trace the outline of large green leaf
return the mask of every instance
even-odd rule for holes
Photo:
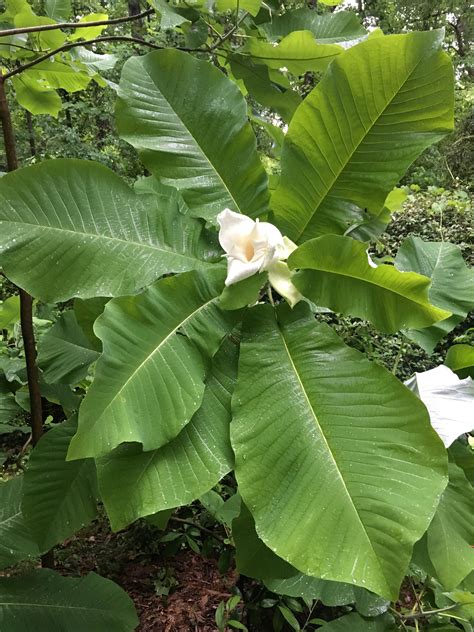
[[[232,443],[236,457],[235,472],[243,500],[254,516],[258,535],[271,549],[303,573],[325,579],[353,583],[388,598],[395,598],[410,558],[412,546],[426,530],[446,483],[446,456],[442,443],[432,429],[424,406],[392,375],[345,345],[329,326],[315,322],[308,306],[301,303],[292,311],[283,305],[275,312],[271,306],[262,306],[249,310],[245,319],[237,383],[233,398]]]
[[[279,16],[274,16],[271,23],[260,24],[259,28],[264,31],[268,38],[273,40],[286,36],[294,31],[309,30],[319,43],[335,43],[357,39],[365,36],[367,32],[360,22],[356,14],[350,11],[342,11],[335,13],[326,13],[321,15],[309,8],[301,8],[296,10],[288,11]]]
[[[201,222],[180,214],[175,200],[162,198],[158,209],[156,196],[137,195],[114,173],[96,162],[73,160],[53,160],[13,172],[0,179],[0,264],[9,278],[35,296],[49,302],[69,299],[74,296],[86,297],[120,295],[134,292],[166,273],[202,268],[208,265],[203,261],[215,255],[203,235]]]
[[[342,616],[318,628],[321,632],[397,632],[398,628],[392,616],[387,614],[381,617],[377,617],[372,619],[364,617],[356,613],[350,613],[350,614]]]
[[[49,17],[59,21],[64,21],[70,18],[72,10],[71,0],[45,0],[45,11],[48,16]]]
[[[474,508],[474,490],[468,481],[461,468],[450,462],[449,467],[449,483],[442,495],[441,500],[427,533],[427,550],[437,576],[446,591],[455,589],[468,574],[474,570],[474,551],[472,547],[474,540],[474,528],[473,524]]]
[[[161,447],[173,439],[190,420],[201,404],[205,386],[204,382],[209,362],[226,333],[232,329],[238,313],[221,311],[217,304],[224,282],[224,270],[218,268],[209,272],[206,276],[193,272],[163,279],[137,296],[114,299],[108,303],[103,314],[96,323],[95,331],[103,344],[103,354],[97,363],[94,381],[80,408],[78,433],[71,442],[68,458],[82,458],[107,453],[123,442],[141,442],[145,452]]]
[[[254,518],[246,506],[242,502],[240,514],[232,522],[232,535],[236,548],[235,559],[237,572],[252,578],[264,580],[275,578],[290,578],[298,572],[287,562],[275,554],[258,536],[256,532]]]
[[[250,38],[244,49],[254,63],[267,65],[271,69],[287,68],[289,72],[295,75],[301,75],[308,71],[323,71],[332,60],[343,52],[342,48],[335,44],[318,44],[311,32],[303,30],[293,32],[282,39],[277,45],[254,38]]]
[[[328,307],[337,312],[369,320],[383,332],[394,332],[402,328],[426,326],[450,316],[450,312],[446,312],[430,304],[428,297],[430,279],[414,272],[410,273],[399,272],[394,266],[384,264],[376,266],[370,262],[366,250],[367,246],[360,242],[347,237],[336,235],[326,235],[303,243],[289,258],[288,263],[291,269],[300,268],[299,272],[292,277],[293,282],[300,291],[318,305]]]
[[[6,424],[12,420],[21,410],[15,400],[14,394],[4,387],[0,381],[0,424]]]
[[[257,153],[255,138],[247,118],[246,102],[236,85],[210,63],[176,50],[162,50],[128,60],[123,68],[117,107],[117,123],[120,135],[137,149],[146,166],[165,183],[173,185],[181,191],[185,201],[195,215],[214,221],[217,214],[226,207],[254,217],[265,211],[268,199],[267,178]]]
[[[21,560],[39,556],[40,552],[38,547],[33,538],[33,534],[24,520],[21,509],[23,477],[18,476],[6,482],[0,483],[0,569],[14,564]]]
[[[48,569],[38,569],[22,575],[0,578],[0,628],[6,632],[44,632],[48,631],[87,632],[133,632],[139,623],[133,602],[127,594],[115,583],[92,572],[82,578],[64,577]]]
[[[99,488],[113,529],[120,529],[140,517],[166,509],[188,504],[212,488],[234,466],[229,434],[230,414],[230,400],[235,380],[237,367],[237,346],[228,339],[215,356],[207,382],[201,406],[177,437],[158,450],[142,453],[141,446],[133,445],[122,446],[98,461],[98,472]]]
[[[456,344],[450,347],[446,355],[445,364],[462,379],[463,379],[469,376],[474,378],[474,346],[467,344]]]
[[[460,322],[464,319],[468,312],[474,308],[474,272],[466,266],[460,248],[456,245],[446,242],[425,242],[420,237],[410,236],[402,243],[395,260],[396,267],[403,271],[414,271],[430,278],[432,282],[429,292],[430,299],[433,304],[453,313],[450,318],[425,329],[406,332],[408,336],[422,346],[428,353],[432,352],[436,344]]]
[[[301,102],[301,97],[294,90],[279,85],[271,80],[268,68],[262,65],[256,65],[252,63],[250,59],[241,54],[235,54],[230,57],[231,66],[233,74],[237,79],[241,79],[250,95],[259,103],[265,107],[273,110],[279,114],[285,122],[289,122],[298,106]]]
[[[12,83],[15,90],[16,100],[21,106],[34,115],[47,114],[56,118],[62,107],[61,99],[56,91],[47,86],[43,85],[35,79],[28,76],[19,75],[12,77]]]
[[[74,70],[70,65],[55,61],[46,60],[37,64],[30,69],[22,73],[22,79],[26,77],[41,84],[54,89],[62,89],[71,93],[85,89],[90,82],[92,78],[89,74],[81,71]]]
[[[453,128],[453,74],[450,58],[440,50],[441,31],[371,38],[345,52],[334,60],[323,79],[304,101],[293,117],[283,146],[281,181],[271,201],[279,228],[293,240],[300,242],[325,233],[343,233],[350,226],[364,218],[364,209],[375,215],[380,211],[389,192],[396,184],[412,161],[428,146]]]
[[[38,346],[38,365],[42,370],[44,379],[50,383],[78,384],[87,374],[89,366],[100,356],[99,352],[93,348],[91,343],[79,325],[73,310],[64,312],[50,330],[40,338]]]
[[[74,418],[55,427],[45,434],[34,449],[30,457],[24,479],[22,510],[25,522],[29,526],[40,549],[47,550],[55,545],[64,541],[95,518],[97,514],[97,502],[96,479],[94,463],[91,459],[72,461],[65,461],[70,441],[76,430],[76,422]]]

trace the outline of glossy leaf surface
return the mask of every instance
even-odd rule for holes
[[[442,444],[430,426],[426,410],[402,384],[382,368],[364,359],[359,352],[345,346],[329,327],[315,322],[307,306],[300,304],[292,312],[285,306],[275,313],[269,305],[249,310],[244,326],[237,385],[234,393],[231,438],[236,458],[235,470],[242,498],[254,516],[259,537],[275,552],[305,574],[359,585],[388,598],[395,597],[409,561],[412,547],[427,528],[446,482],[446,456]]]
[[[224,337],[232,328],[239,313],[221,311],[218,306],[218,297],[224,286],[224,270],[218,268],[205,276],[192,272],[163,279],[137,296],[114,299],[108,303],[103,314],[96,323],[95,330],[103,345],[103,353],[96,366],[95,379],[80,408],[78,433],[71,442],[69,458],[81,458],[106,454],[123,442],[141,442],[145,452],[161,447],[176,437],[200,406],[205,388],[204,382],[210,361]]]
[[[204,260],[215,255],[204,236],[201,222],[180,214],[174,202],[157,207],[156,197],[135,194],[121,179],[108,169],[92,161],[52,160],[8,174],[0,179],[0,262],[8,278],[35,296],[49,302],[64,300],[77,296],[84,297],[121,295],[134,292],[166,273],[207,267]]]
[[[226,207],[254,217],[265,211],[268,199],[267,178],[257,153],[255,138],[247,118],[247,105],[237,86],[215,67],[208,63],[176,50],[162,50],[128,60],[123,68],[117,107],[117,123],[120,135],[137,149],[145,165],[163,182],[179,189],[193,214],[215,222],[216,215]]]
[[[10,632],[36,632],[50,630],[61,630],[99,632],[110,630],[117,632],[132,632],[139,623],[132,600],[117,584],[92,572],[82,578],[64,577],[48,569],[37,569],[21,575],[0,578],[0,624],[3,630]]]
[[[22,510],[26,524],[29,526],[40,549],[45,551],[70,537],[84,526],[90,523],[97,515],[97,497],[95,468],[92,460],[66,461],[67,452],[70,441],[76,430],[76,420],[72,419],[53,428],[42,437],[30,456],[24,482]]]
[[[234,342],[226,340],[213,359],[210,375],[207,379],[202,404],[191,420],[174,439],[160,449],[143,453],[138,445],[123,446],[98,461],[98,476],[100,492],[113,528],[120,529],[140,517],[190,503],[213,487],[233,466],[233,455],[229,438],[230,410],[230,400],[234,385],[237,366],[237,348]]]
[[[444,311],[430,304],[428,296],[429,278],[416,273],[402,273],[393,266],[384,264],[377,266],[370,261],[366,249],[366,245],[350,238],[337,235],[326,235],[305,243],[290,255],[288,262],[290,268],[301,270],[291,278],[302,294],[318,305],[330,308],[336,312],[369,320],[380,330],[386,332],[394,332],[402,328],[425,326],[450,316],[450,312]]]
[[[388,193],[397,183],[411,162],[427,147],[453,128],[453,73],[450,59],[440,48],[440,31],[371,38],[352,48],[334,60],[323,79],[304,101],[293,117],[283,146],[281,181],[271,201],[277,225],[289,238],[298,243],[325,233],[344,233],[348,227],[363,219],[364,208],[375,215],[381,210]]]
[[[432,352],[436,344],[460,322],[464,319],[468,312],[474,308],[474,272],[466,266],[459,246],[446,242],[426,242],[415,236],[409,236],[403,242],[397,254],[395,261],[397,268],[403,271],[414,271],[430,278],[432,282],[429,292],[430,299],[433,304],[453,313],[451,317],[430,327],[407,332],[408,336],[422,346],[428,353]]]

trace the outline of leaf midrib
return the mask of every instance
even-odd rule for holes
[[[163,339],[143,360],[131,374],[109,402],[103,409],[96,419],[92,426],[93,428],[97,424],[104,414],[115,401],[130,382],[143,367],[157,353],[161,354],[161,349],[176,332],[181,327],[187,323],[191,319],[202,310],[219,298],[215,296],[203,304],[202,304],[190,314],[168,333]]]
[[[341,276],[350,279],[358,280],[386,291],[418,305],[422,307],[443,311],[442,309],[430,304],[428,297],[425,303],[421,302],[384,285],[381,285],[372,280],[359,276],[329,269],[322,266],[317,267],[319,268],[300,268],[301,271],[311,271],[327,273]],[[421,277],[425,276],[414,272],[399,272],[402,274],[416,274]],[[429,276],[424,278],[429,280]],[[382,266],[378,266],[379,269]],[[386,267],[392,267],[391,265]],[[383,266],[387,264],[382,264]]]
[[[150,249],[157,253],[164,253],[190,260],[197,261],[203,264],[211,265],[210,263],[193,256],[177,252],[174,250],[168,249],[144,242],[140,242],[118,238],[118,237],[94,233],[89,233],[82,231],[76,231],[60,227],[50,226],[46,226],[39,224],[34,224],[30,222],[24,222],[5,220],[0,220],[0,226],[4,223],[11,225],[17,225],[21,227],[29,226],[48,231],[58,231],[61,233],[70,233],[78,237],[83,236],[93,239],[100,239],[122,243],[133,247],[137,246]]]
[[[386,104],[381,111],[371,123],[369,128],[364,130],[364,134],[355,146],[344,163],[339,168],[330,185],[326,189],[325,193],[320,198],[312,213],[299,231],[295,241],[298,241],[302,236],[318,210],[324,202],[339,179],[341,175],[351,161],[354,155],[365,140],[370,134],[375,126],[391,105],[393,101],[403,87],[408,81],[421,63],[425,58],[424,54],[417,62],[407,75]]]
[[[217,176],[222,185],[240,213],[243,212],[221,175],[217,168],[204,151],[196,138],[187,125],[177,112],[167,97],[154,80],[150,73],[143,67],[151,81],[168,106],[184,129],[187,132],[194,142],[200,153],[211,169]]]
[[[296,377],[308,408],[318,428],[327,448],[327,451],[335,467],[344,491],[345,492],[356,517],[364,534],[378,566],[382,577],[384,577],[386,585],[388,586],[386,579],[377,554],[373,547],[372,542],[362,521],[350,494],[335,457],[327,440],[312,404],[299,373],[294,362],[285,338],[278,323],[277,324],[277,329],[282,341],[284,348],[289,360],[292,369]]]

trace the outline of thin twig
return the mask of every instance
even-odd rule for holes
[[[88,28],[96,26],[106,26],[120,24],[141,19],[155,12],[154,9],[151,8],[139,14],[108,20],[100,20],[87,22],[67,23],[59,23],[43,25],[25,27],[0,30],[0,37],[9,36],[26,33],[34,33],[60,29],[67,28]]]
[[[177,517],[171,517],[170,520],[171,521],[192,526],[205,533],[212,537],[223,544],[225,544],[225,540],[221,537],[217,535],[212,531],[189,520],[184,519]]]
[[[243,15],[225,35],[221,36],[217,43],[209,47],[209,51],[213,51],[221,46],[222,43],[232,36],[239,27],[242,22],[248,17],[249,13],[248,11],[245,11]]]
[[[156,44],[129,36],[113,35],[115,36],[105,36],[93,39],[76,42],[71,42],[63,45],[42,55],[39,57],[8,72],[3,75],[3,80],[8,79],[27,70],[44,61],[60,53],[71,49],[77,47],[90,45],[103,42],[120,41],[130,42],[157,50],[167,48]],[[208,49],[196,49],[180,47],[175,47],[179,50],[190,52],[208,52]]]

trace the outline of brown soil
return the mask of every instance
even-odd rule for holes
[[[167,561],[166,567],[177,583],[173,592],[167,597],[160,597],[155,594],[153,581],[156,577],[160,567],[151,565],[131,564],[127,566],[118,581],[135,602],[140,619],[139,632],[215,632],[217,628],[215,622],[215,611],[220,602],[231,596],[230,589],[237,579],[232,572],[223,577],[217,569],[215,561],[205,559],[188,550]]]

